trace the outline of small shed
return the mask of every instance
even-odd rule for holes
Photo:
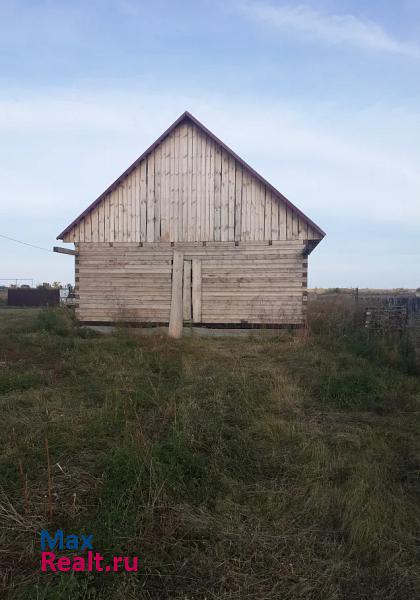
[[[59,234],[58,239],[75,245],[75,275],[78,320],[86,324],[125,323],[170,325],[170,334],[179,336],[185,323],[200,326],[263,327],[300,326],[304,324],[307,295],[308,256],[326,233],[194,117],[186,111],[113,183],[69,225]]]

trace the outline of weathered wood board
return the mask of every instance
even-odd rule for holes
[[[117,243],[78,243],[78,258],[77,291],[79,299],[77,314],[79,320],[85,322],[130,322],[173,323],[172,331],[176,337],[183,320],[196,323],[275,324],[302,324],[304,319],[304,298],[306,291],[307,258],[302,256],[304,245],[300,240],[269,245],[265,242],[227,243],[207,245],[198,243],[155,244]]]

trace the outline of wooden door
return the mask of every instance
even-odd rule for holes
[[[183,320],[185,324],[191,323],[192,317],[192,260],[184,260],[183,269]]]
[[[179,251],[174,251],[172,274],[172,279],[171,302],[169,328],[169,336],[177,338],[181,337],[183,324],[197,323],[201,322],[201,259],[184,259],[183,253]]]
[[[201,259],[193,259],[191,260],[185,259],[183,267],[183,319],[184,323],[201,323]]]
[[[202,266],[201,259],[192,259],[192,282],[191,287],[192,291],[191,295],[192,301],[192,319],[194,323],[201,323],[202,319]]]

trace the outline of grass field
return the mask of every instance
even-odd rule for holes
[[[24,599],[260,599],[375,600],[420,598],[419,539],[420,509],[420,381],[407,340],[373,339],[353,325],[353,316],[341,306],[334,312],[311,311],[309,331],[268,337],[190,338],[175,342],[159,336],[139,337],[129,330],[102,337],[74,327],[69,310],[0,309],[0,397],[2,414],[0,473],[0,577],[4,597]],[[140,557],[140,572],[122,574],[41,574],[39,534],[42,527],[93,534],[94,548],[106,556],[117,554]]]

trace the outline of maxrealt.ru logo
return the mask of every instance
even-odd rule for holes
[[[82,535],[73,534],[65,535],[63,530],[59,529],[52,534],[46,530],[42,530],[40,539],[41,551],[41,570],[44,572],[67,572],[71,571],[88,572],[116,572],[120,571],[133,572],[137,572],[138,568],[138,557],[113,556],[106,560],[104,556],[93,550],[93,534],[88,535],[80,534]],[[85,554],[57,555],[57,551],[63,552],[68,551],[77,551]]]

